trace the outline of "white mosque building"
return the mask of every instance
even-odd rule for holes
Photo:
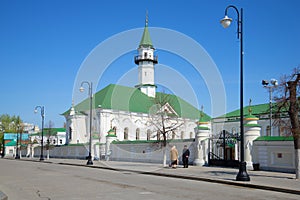
[[[138,79],[139,83],[134,87],[128,87],[114,84],[110,84],[93,95],[93,103],[92,134],[93,142],[97,142],[101,144],[105,143],[108,132],[114,134],[117,141],[130,140],[160,140],[162,136],[158,131],[158,127],[150,123],[157,99],[165,99],[165,101],[156,112],[163,111],[168,115],[172,115],[181,125],[168,136],[168,139],[186,139],[195,138],[195,128],[200,116],[200,110],[176,95],[161,93],[156,91],[157,87],[155,83],[155,66],[158,62],[158,58],[155,54],[155,49],[152,43],[148,29],[148,20],[146,19],[144,30],[137,50],[139,54],[134,57],[134,61],[138,66]],[[68,144],[77,144],[88,143],[89,139],[89,98],[80,103],[71,107],[71,109],[62,114],[66,117],[66,131]],[[211,118],[204,113],[203,118],[209,121]]]

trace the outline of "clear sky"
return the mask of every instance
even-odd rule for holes
[[[167,28],[186,35],[202,46],[210,56],[216,65],[221,75],[226,92],[226,100],[227,111],[231,111],[239,108],[239,43],[236,32],[237,27],[236,21],[227,29],[222,28],[219,21],[223,18],[226,6],[231,4],[244,9],[244,102],[246,106],[251,97],[253,104],[268,103],[268,92],[261,86],[261,80],[274,78],[279,79],[281,75],[290,73],[292,69],[300,64],[300,0],[244,0],[236,1],[214,0],[191,0],[187,1],[177,0],[168,1],[154,0],[130,0],[126,1],[120,0],[100,1],[84,0],[0,0],[0,62],[1,72],[0,81],[1,85],[0,114],[20,115],[25,122],[41,125],[41,117],[33,112],[35,106],[40,105],[45,106],[46,122],[53,121],[56,127],[62,127],[65,120],[60,114],[70,108],[72,99],[74,82],[82,63],[97,45],[114,35],[129,30],[144,27],[146,9],[149,14],[149,27]],[[211,99],[204,81],[186,59],[158,48],[156,53],[159,57],[159,63],[174,69],[185,77],[192,86],[197,97],[197,107],[203,105],[206,113],[211,114]],[[132,60],[137,51],[133,51],[122,55],[115,55],[120,57],[113,62],[98,84],[96,90],[101,89],[111,83],[119,83],[122,76],[137,67]],[[234,10],[229,10],[228,15],[236,20],[237,16]],[[136,38],[136,48],[141,38],[141,35]],[[159,46],[155,41],[152,37],[154,46]],[[188,95],[182,98],[189,100]],[[159,73],[158,65],[155,73]]]

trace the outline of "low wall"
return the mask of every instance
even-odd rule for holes
[[[150,143],[151,142],[137,143],[116,142],[111,144],[110,149],[111,149],[111,153],[109,157],[110,160],[119,161],[136,162],[159,163],[163,163],[163,151],[160,143],[154,143],[156,142]],[[181,163],[181,158],[182,152],[184,145],[187,145],[190,151],[190,155],[189,162],[193,164],[195,148],[192,140],[188,141],[173,141],[169,143],[166,148],[167,164],[170,160],[170,150],[173,145],[175,145],[178,151],[179,156],[180,156],[179,160]]]
[[[292,138],[280,137],[260,137],[254,141],[251,148],[252,160],[253,163],[259,163],[260,170],[266,170],[295,173],[295,154],[293,140]],[[119,161],[136,162],[159,163],[163,163],[163,152],[161,146],[161,144],[154,141],[122,141],[120,142],[113,142],[110,146],[110,151],[109,160]],[[88,155],[88,146],[80,145],[68,145],[66,146],[60,146],[52,147],[49,152],[50,158],[86,159]],[[166,150],[167,162],[168,164],[170,160],[170,149],[174,144],[179,152],[179,159],[181,163],[181,156],[184,145],[187,145],[190,151],[190,156],[189,161],[191,165],[195,157],[195,144],[193,140],[172,140],[167,146]],[[92,150],[93,155],[97,158],[105,159],[105,144],[94,144]],[[36,146],[34,149],[34,157],[39,157],[41,148]],[[22,157],[27,156],[27,150],[22,150]],[[47,158],[47,150],[44,150],[44,157]],[[9,157],[14,155],[5,155]]]
[[[87,146],[81,145],[68,145],[66,146],[59,146],[51,147],[49,151],[49,157],[52,158],[59,158],[78,159],[86,159],[86,158],[88,154],[88,148],[85,147]],[[34,150],[34,157],[39,157],[41,153],[41,149],[40,147],[36,147]],[[43,154],[46,159],[47,156],[47,151],[48,150],[44,149]]]
[[[253,163],[259,163],[260,167],[260,169],[265,170],[277,171],[284,172],[289,172],[294,173],[295,171],[295,157],[294,146],[293,141],[289,140],[283,141],[265,141],[267,140],[257,141],[255,140],[253,144]]]

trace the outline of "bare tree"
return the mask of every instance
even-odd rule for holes
[[[47,131],[46,132],[47,142],[46,146],[47,154],[47,159],[49,159],[50,155],[50,144],[51,136],[55,134],[53,133],[54,123],[50,120],[49,120],[48,125]]]
[[[281,78],[279,86],[276,92],[278,96],[275,98],[277,103],[279,116],[281,112],[287,112],[289,117],[290,127],[293,138],[294,143],[295,159],[295,169],[296,179],[299,179],[300,175],[300,169],[299,171],[300,163],[300,133],[299,110],[299,105],[300,83],[300,67],[296,67],[298,68],[295,68],[290,76],[285,75]]]
[[[160,93],[158,93],[156,97],[153,100],[153,105],[150,109],[149,113],[150,117],[150,119],[148,123],[149,126],[154,127],[154,131],[153,131],[157,136],[157,141],[162,144],[161,145],[163,152],[163,165],[167,167],[166,154],[166,149],[168,142],[169,137],[170,139],[170,134],[174,134],[176,130],[184,124],[185,123],[181,120],[180,120],[178,115],[172,106],[177,99],[176,96],[168,94]]]

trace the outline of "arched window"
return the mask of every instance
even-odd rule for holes
[[[193,132],[190,132],[190,139],[195,138],[193,136]]]
[[[160,140],[160,131],[157,131],[157,140]]]
[[[271,131],[270,126],[267,126],[266,129],[266,136],[272,136],[270,135],[271,133],[270,129]]]
[[[172,139],[175,139],[176,138],[176,134],[175,131],[172,131]]]
[[[115,125],[113,128],[113,130],[115,134],[116,136],[117,134],[117,129]]]
[[[181,131],[181,133],[180,138],[183,139],[184,139],[184,131]]]
[[[140,129],[138,127],[136,130],[136,140],[139,140],[140,138]]]
[[[128,129],[127,126],[124,130],[124,140],[128,140]]]
[[[147,131],[147,140],[150,140],[151,136],[151,130],[149,128]]]
[[[69,127],[69,138],[71,141],[72,137],[72,129],[73,128]]]

